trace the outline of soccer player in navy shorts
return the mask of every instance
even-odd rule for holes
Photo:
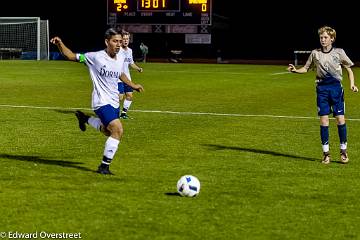
[[[354,74],[351,68],[354,64],[348,57],[343,49],[339,48],[333,47],[336,37],[336,31],[332,28],[328,26],[322,26],[318,31],[321,47],[312,51],[305,65],[298,69],[293,65],[289,63],[288,71],[295,73],[307,73],[312,63],[316,66],[316,89],[318,114],[320,117],[320,132],[323,154],[322,163],[329,164],[331,160],[330,156],[329,141],[329,114],[333,114],[336,119],[340,144],[340,163],[348,163],[349,159],[347,151],[347,129],[345,119],[345,114],[344,91],[341,83],[343,78],[342,73],[342,68],[346,69],[350,83],[350,87],[353,92],[358,92],[358,88],[355,84]]]

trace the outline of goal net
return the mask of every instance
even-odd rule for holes
[[[0,60],[5,59],[28,59],[45,60],[49,60],[49,31],[48,20],[42,20],[38,17],[0,17]]]
[[[300,65],[304,65],[306,62],[311,52],[312,51],[304,50],[295,50],[294,53],[294,65],[296,66]]]

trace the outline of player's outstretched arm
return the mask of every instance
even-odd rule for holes
[[[128,85],[135,90],[139,92],[143,92],[144,90],[143,86],[139,84],[134,83],[128,79],[126,75],[123,73],[121,73],[120,80],[124,82],[124,83]]]
[[[296,68],[293,64],[289,64],[288,68],[286,69],[290,72],[295,73],[306,73],[307,71],[308,70],[304,67],[300,67],[302,68],[296,69]]]
[[[67,47],[65,45],[60,38],[56,36],[50,40],[50,42],[56,45],[63,56],[65,56],[68,60],[75,61],[76,61],[76,54],[74,53]]]
[[[143,68],[140,67],[134,63],[129,65],[131,66],[131,67],[141,73],[143,72]]]

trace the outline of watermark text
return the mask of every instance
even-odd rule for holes
[[[0,238],[15,239],[81,239],[82,237],[80,232],[75,233],[57,232],[49,232],[43,231],[37,232],[39,231],[33,232],[27,232],[29,233],[14,231],[3,232],[5,231],[1,232],[0,233]]]

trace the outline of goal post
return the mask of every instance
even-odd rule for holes
[[[294,65],[297,66],[301,63],[302,64],[307,61],[303,58],[306,57],[306,60],[309,55],[310,55],[311,51],[305,50],[295,50],[294,53]]]
[[[40,17],[0,17],[0,60],[5,59],[24,59],[45,60],[49,60],[49,25],[48,20],[41,20]]]

